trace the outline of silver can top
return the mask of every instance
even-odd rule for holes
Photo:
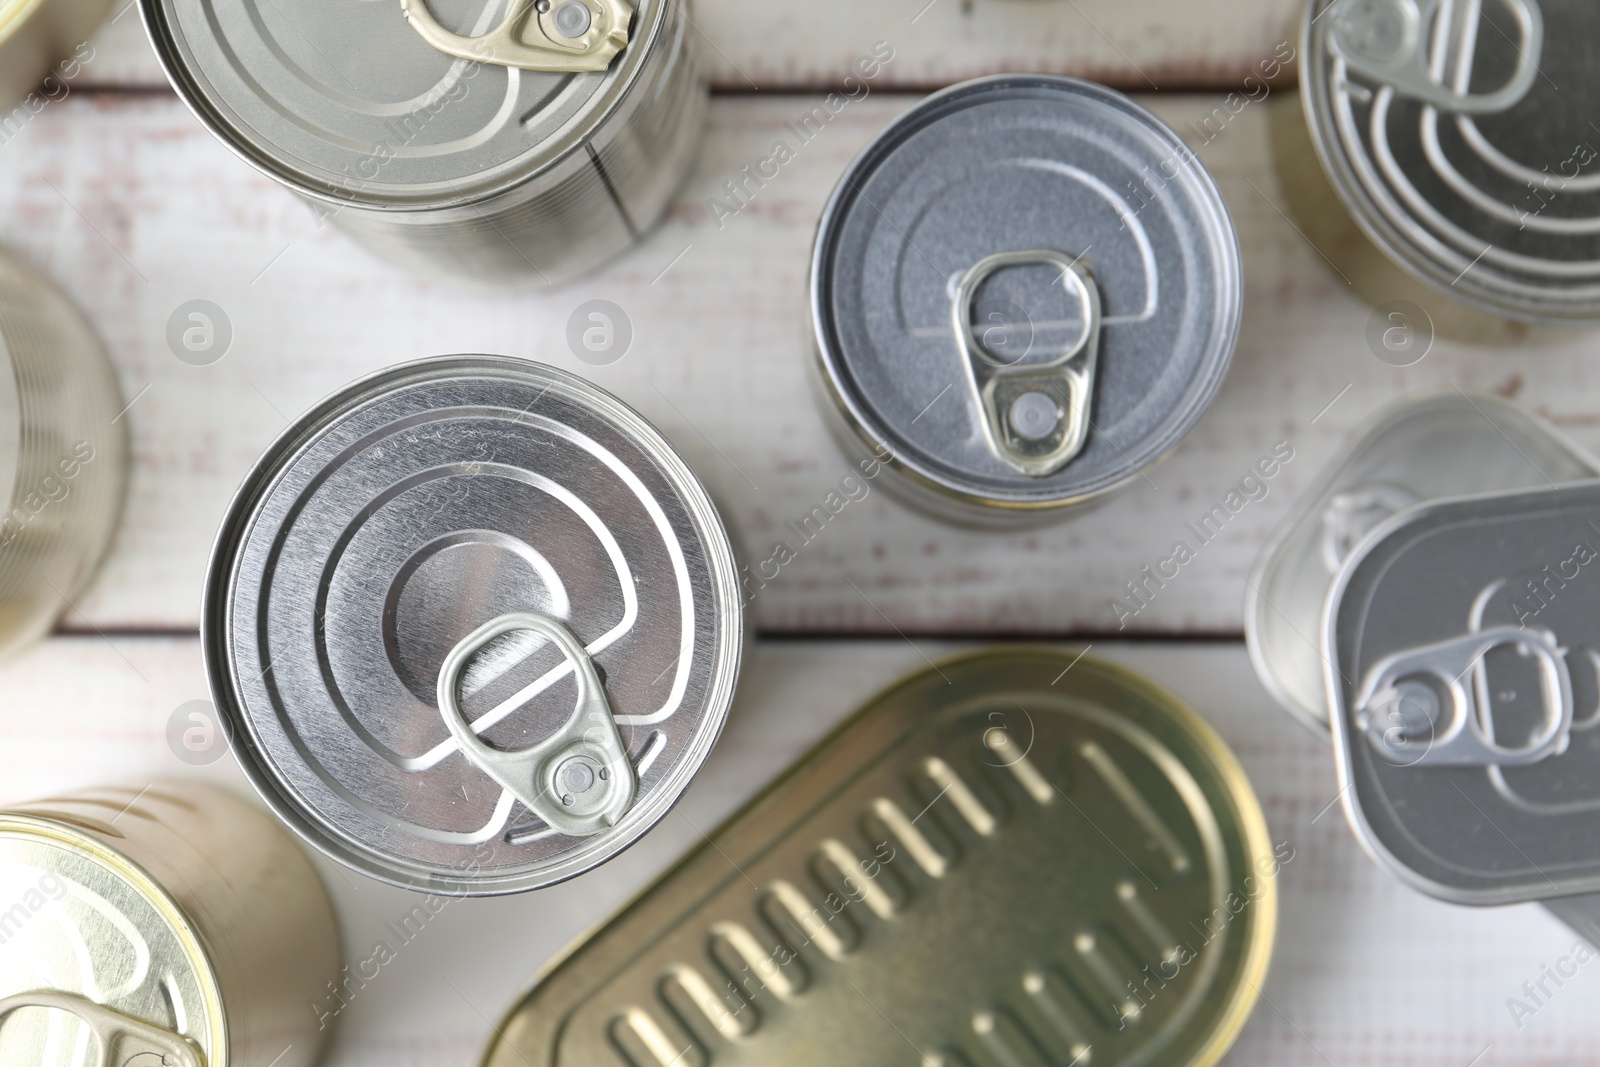
[[[1392,518],[1359,548],[1331,591],[1325,621],[1326,672],[1339,770],[1347,812],[1369,850],[1415,888],[1457,903],[1493,905],[1600,891],[1600,622],[1600,481],[1424,503]]]
[[[436,892],[477,895],[534,889],[589,870],[631,844],[665,814],[692,780],[721,730],[731,701],[743,646],[743,612],[730,540],[701,484],[658,432],[614,397],[568,374],[526,360],[458,355],[405,364],[352,384],[311,410],[272,446],[247,479],[222,527],[208,579],[203,638],[214,694],[233,728],[236,752],[260,792],[304,838],[338,860],[388,882]]]
[[[1125,483],[1172,449],[1203,413],[1227,370],[1238,333],[1242,286],[1237,241],[1226,209],[1207,171],[1178,137],[1154,116],[1118,93],[1090,83],[1036,74],[979,79],[935,94],[891,124],[851,164],[825,210],[813,255],[811,297],[819,357],[830,392],[855,434],[936,495],[983,509],[1044,510],[1082,501]]]
[[[1589,0],[1315,0],[1309,5],[1305,46],[1304,103],[1313,138],[1334,187],[1368,237],[1415,276],[1480,309],[1523,320],[1556,322],[1600,318],[1600,135],[1588,121],[1600,83],[1590,44],[1600,32],[1600,8]]]
[[[372,0],[335,4],[322,0],[140,0],[147,28],[167,73],[186,102],[229,146],[266,172],[309,196],[367,206],[416,209],[478,202],[554,168],[584,145],[621,101],[652,48],[667,5],[661,0]]]

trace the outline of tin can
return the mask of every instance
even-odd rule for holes
[[[1252,789],[1228,748],[1195,713],[1139,676],[1090,657],[1041,648],[976,652],[934,665],[881,693],[639,897],[545,968],[499,1028],[483,1067],[730,1067],[913,1063],[945,1065],[1079,1063],[1197,1067],[1218,1063],[1243,1027],[1267,969],[1275,929],[1277,857]]]
[[[1291,714],[1321,736],[1329,729],[1319,632],[1329,589],[1361,540],[1393,514],[1419,503],[1472,493],[1540,486],[1600,476],[1600,463],[1546,422],[1518,404],[1492,394],[1453,389],[1406,398],[1379,413],[1360,430],[1295,506],[1261,551],[1248,578],[1245,605],[1245,641],[1262,686]]]
[[[526,279],[552,284],[596,268],[654,225],[689,168],[707,105],[682,2],[663,0],[566,0],[517,5],[408,0],[331,4],[321,0],[252,0],[219,6],[197,0],[140,0],[146,26],[173,86],[203,123],[242,158],[311,202],[314,210],[385,258],[415,270],[492,281]]]
[[[1600,481],[1422,503],[1391,519],[1359,547],[1330,592],[1323,633],[1328,658],[1325,670],[1342,795],[1352,825],[1368,852],[1405,882],[1430,895],[1459,904],[1490,905],[1540,900],[1595,943],[1600,940],[1600,640]]]
[[[0,652],[7,655],[45,634],[87,585],[112,538],[121,510],[126,477],[127,445],[119,385],[99,339],[64,293],[22,261],[0,248],[0,488]]]
[[[1600,10],[1586,0],[1358,0],[1311,0],[1304,31],[1303,103],[1313,142],[1335,190],[1367,237],[1410,274],[1472,307],[1507,318],[1540,323],[1582,323],[1600,318],[1600,140],[1590,124],[1589,104],[1600,91],[1600,78],[1587,45],[1600,30]]]
[[[0,109],[9,112],[45,79],[59,61],[64,69],[77,69],[72,65],[82,60],[86,50],[90,57],[93,49],[87,49],[87,39],[99,25],[109,8],[109,0],[0,0]],[[0,115],[0,145],[16,133],[14,125],[37,111],[32,101],[25,101],[21,114]],[[51,100],[62,90],[51,84],[38,99]]]
[[[403,364],[356,382],[317,405],[279,438],[248,476],[224,521],[211,562],[201,636],[216,704],[231,725],[235,752],[262,797],[304,838],[331,857],[383,881],[437,894],[487,895],[539,888],[594,868],[639,838],[671,808],[704,762],[727,716],[742,655],[745,617],[730,540],[706,492],[682,459],[650,424],[611,395],[570,375],[526,360],[458,355]]]
[[[317,1060],[329,1031],[308,1008],[339,974],[342,948],[330,899],[307,857],[269,815],[225,791],[188,782],[161,782],[142,789],[98,789],[0,811],[0,1003],[0,1062],[38,1067],[72,1067],[85,1063],[139,1067],[308,1067]]]
[[[1041,75],[1006,75],[972,81],[935,94],[890,124],[850,165],[824,210],[812,256],[810,290],[813,343],[829,414],[847,451],[895,470],[907,498],[940,516],[982,524],[1008,524],[1055,516],[1132,481],[1176,446],[1205,410],[1226,373],[1238,335],[1242,286],[1238,245],[1226,207],[1205,168],[1171,129],[1123,95],[1091,83]]]

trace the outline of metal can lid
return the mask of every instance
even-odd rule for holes
[[[45,804],[29,814],[0,812],[0,1062],[58,1067],[80,1064],[85,1046],[92,1062],[159,1063],[180,1067],[227,1067],[228,1030],[216,977],[197,932],[167,892],[149,874],[75,824],[82,816],[50,817]]]
[[[226,144],[265,172],[312,197],[379,208],[416,209],[476,203],[551,170],[582,149],[617,107],[652,52],[666,5],[663,1],[586,0],[507,4],[430,0],[374,0],[360,3],[329,3],[324,0],[140,0],[147,27],[170,80],[191,108]],[[507,63],[542,61],[518,58],[533,38],[564,50],[574,43],[590,45],[577,58],[615,56],[616,31],[626,43],[619,56],[596,69],[532,69]],[[578,35],[568,35],[576,7],[590,16]]]
[[[1315,485],[1304,494],[1258,556],[1246,586],[1245,639],[1259,679],[1284,708],[1320,735],[1328,729],[1328,718],[1321,649],[1317,639],[1328,589],[1363,537],[1395,513],[1418,502],[1478,492],[1533,487],[1600,476],[1600,463],[1525,407],[1496,395],[1452,389],[1403,399],[1374,416],[1341,451]]]
[[[743,647],[743,612],[730,540],[704,488],[659,432],[617,399],[571,375],[526,360],[456,355],[403,364],[354,383],[308,412],[271,447],[248,477],[221,529],[208,580],[202,639],[217,703],[234,726],[235,750],[260,793],[313,845],[350,866],[388,882],[448,894],[514,893],[571,877],[604,862],[645,833],[675,803],[710,751],[728,713]]]
[[[1593,583],[1600,579],[1600,482],[1426,502],[1396,516],[1364,543],[1330,592],[1325,623],[1326,673],[1335,744],[1347,814],[1369,851],[1411,885],[1454,903],[1497,904],[1596,892],[1600,883],[1600,643]]]
[[[882,693],[645,892],[550,966],[500,1028],[483,1061],[485,1067],[796,1066],[824,1063],[1056,1063],[1210,1065],[1221,1059],[1246,1021],[1267,967],[1276,925],[1275,855],[1255,796],[1232,754],[1199,717],[1145,680],[1105,662],[1042,648],[978,652],[935,665]]]
[[[810,298],[819,357],[830,392],[856,434],[935,494],[985,508],[1048,509],[1090,498],[1131,480],[1173,448],[1203,413],[1226,373],[1238,334],[1242,287],[1239,249],[1226,208],[1206,169],[1169,127],[1123,95],[1087,82],[1040,75],[1007,75],[970,81],[935,94],[890,124],[852,163],[826,207],[813,254]]]
[[[1531,321],[1589,320],[1600,316],[1600,139],[1589,122],[1589,106],[1600,86],[1588,43],[1600,32],[1600,9],[1585,0],[1504,0],[1466,5],[1449,0],[1313,0],[1308,9],[1305,42],[1304,104],[1315,144],[1335,189],[1367,236],[1412,274],[1460,300],[1496,314]]]

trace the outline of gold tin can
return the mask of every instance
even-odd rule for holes
[[[305,1067],[317,1061],[327,1032],[309,1007],[339,974],[342,954],[331,899],[304,853],[270,816],[222,789],[183,782],[163,782],[145,789],[98,789],[0,811],[0,1063],[40,1067],[77,1067],[80,1063],[137,1067]]]
[[[1276,924],[1275,857],[1256,797],[1231,752],[1196,714],[1143,678],[1103,661],[1053,649],[986,650],[949,660],[902,680],[878,696],[640,896],[546,968],[497,1032],[483,1067],[798,1067],[806,1065],[1160,1064],[1164,1067],[1204,1067],[1220,1060],[1244,1025],[1267,967]]]
[[[94,55],[86,43],[107,12],[110,0],[0,0],[0,107],[9,112],[17,106],[16,114],[0,114],[0,145],[44,105],[24,98],[50,74],[55,63],[63,62],[58,74],[70,78],[80,64]],[[64,91],[57,85],[47,85],[37,100],[55,100]]]

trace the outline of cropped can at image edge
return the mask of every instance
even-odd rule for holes
[[[398,365],[349,385],[304,414],[263,456],[236,496],[217,539],[203,605],[202,644],[213,692],[240,762],[263,798],[309,843],[342,863],[392,884],[444,895],[489,895],[533,889],[578,875],[608,860],[648,831],[681,796],[710,752],[731,705],[744,645],[744,614],[733,550],[717,511],[697,478],[657,430],[618,399],[578,378],[538,363],[497,356],[451,356]]]
[[[0,811],[0,1023],[0,1062],[31,1067],[73,1067],[85,1063],[139,1067],[312,1067],[331,1032],[308,1008],[340,974],[341,944],[330,898],[306,855],[270,815],[226,791],[189,782],[163,781],[144,787],[94,789]]]
[[[57,98],[62,91],[59,85],[44,82],[53,74],[60,78],[70,77],[84,59],[94,53],[86,42],[107,14],[111,0],[0,0],[0,145],[14,133],[15,108],[24,108],[30,116],[43,102]],[[35,98],[28,97],[31,90],[42,88]]]
[[[1238,241],[1221,196],[1199,159],[1167,125],[1125,96],[1089,82],[1021,73],[980,79],[937,92],[890,124],[853,160],[824,209],[812,255],[810,286],[812,340],[828,415],[846,452],[888,465],[908,500],[940,516],[984,526],[1052,518],[1127,484],[1175,448],[1203,414],[1225,377],[1237,340],[1243,299]]]
[[[320,0],[254,0],[218,5],[205,0],[140,0],[147,30],[170,81],[194,113],[234,152],[311,203],[318,218],[342,228],[384,259],[420,272],[448,274],[488,282],[523,280],[551,284],[588,272],[624,249],[658,220],[693,161],[707,103],[683,0],[557,0],[553,3],[468,5],[437,0],[383,0],[333,4]]]
[[[495,1032],[482,1067],[801,1067],[905,1062],[958,1067],[992,1063],[1209,1066],[1222,1060],[1251,1012],[1268,967],[1277,921],[1276,873],[1294,852],[1273,846],[1255,794],[1232,753],[1198,715],[1139,676],[1090,655],[1014,646],[946,659],[887,688],[616,915],[550,962]]]

